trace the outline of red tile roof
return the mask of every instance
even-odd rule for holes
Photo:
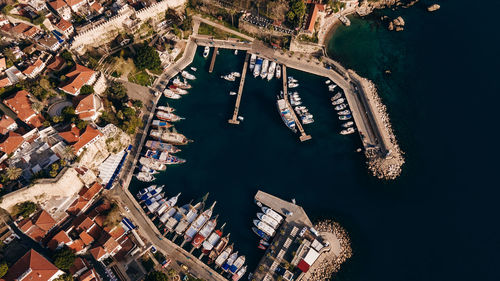
[[[7,273],[2,280],[9,281],[25,280],[36,281],[44,281],[53,280],[55,276],[61,275],[63,271],[61,271],[50,262],[37,252],[31,248],[21,259],[17,260],[15,264],[9,268]]]
[[[78,240],[74,240],[72,244],[68,245],[68,247],[78,253],[78,252],[82,251],[85,247],[85,245],[81,239],[76,239]]]
[[[40,29],[37,28],[33,26],[23,32],[23,34],[27,37],[32,37],[38,33],[39,31],[40,33]]]
[[[85,131],[81,136],[77,142],[73,145],[73,149],[77,152],[78,151],[87,144],[95,138],[99,136],[102,136],[102,133],[98,130],[89,125],[88,124],[85,130]]]
[[[22,22],[12,28],[11,31],[15,33],[21,34],[27,30],[31,28],[31,26],[26,24]]]
[[[61,18],[57,24],[56,25],[57,28],[63,31],[65,31],[73,26],[72,25],[69,21],[67,21]]]
[[[88,269],[88,267],[84,260],[82,258],[78,257],[77,257],[74,262],[69,271],[71,275],[74,275],[79,272],[79,271]]]
[[[32,74],[35,70],[43,65],[43,61],[39,58],[35,61],[35,63],[29,66],[28,67],[28,68],[23,71],[23,74],[28,75],[28,76]]]
[[[0,58],[0,69],[5,69],[6,67],[6,61],[5,57],[1,57],[3,58]]]
[[[87,200],[91,200],[103,187],[100,183],[96,182],[89,188],[85,187],[84,187],[80,190],[79,195],[85,199]]]
[[[85,0],[66,0],[66,2],[69,6],[73,6],[78,4],[83,1]]]
[[[309,16],[306,25],[308,31],[313,32],[317,17],[318,9],[319,11],[319,6],[316,4],[314,4],[311,8],[311,13],[310,11]]]
[[[75,110],[75,113],[78,114],[85,112],[87,112],[93,110],[95,111],[95,98],[94,94],[90,94],[80,100]]]
[[[95,239],[86,232],[81,232],[79,236],[80,236],[82,242],[86,245],[90,245],[94,240]]]
[[[97,260],[101,259],[106,253],[105,249],[103,247],[99,246],[96,247],[91,249],[90,252],[93,257]]]
[[[61,132],[59,132],[59,134],[67,143],[71,144],[76,143],[79,139],[81,134],[79,129],[73,124],[71,124],[71,126],[70,130]]]
[[[72,204],[66,211],[68,213],[75,216],[79,214],[89,203],[90,201],[83,198],[84,197],[79,197],[79,198],[75,200]]]
[[[48,69],[53,70],[57,70],[61,69],[65,62],[65,61],[62,57],[58,56],[55,56],[52,61],[47,67]]]
[[[77,64],[74,69],[74,70],[67,74],[66,75],[67,78],[70,79],[70,82],[64,86],[61,87],[62,90],[69,93],[73,95],[77,95],[78,92],[84,84],[85,85],[91,79],[92,75],[96,72],[88,68]]]
[[[10,80],[9,81],[8,77],[6,77],[1,79],[0,80],[0,88],[6,87],[11,85],[12,84]]]
[[[67,244],[71,242],[72,241],[65,231],[62,230],[59,232],[48,242],[47,247],[53,251],[54,251],[62,244]]]
[[[99,2],[95,1],[91,6],[91,8],[95,10],[96,12],[100,12],[101,11],[103,7],[102,6]]]
[[[8,128],[9,127],[16,123],[15,120],[6,115],[3,115],[1,119],[0,117],[0,134],[6,135],[9,131]]]
[[[89,230],[94,224],[94,220],[93,222],[89,217],[86,217],[77,227],[78,230],[81,231],[85,231]]]
[[[56,223],[56,221],[51,217],[49,213],[48,213],[44,210],[43,210],[37,215],[35,215],[33,220],[35,225],[46,231],[49,231]]]
[[[12,131],[10,131],[7,138],[1,143],[0,144],[0,151],[2,151],[7,154],[9,154],[13,152],[19,148],[24,142],[24,138],[20,135]]]
[[[50,6],[57,11],[59,9],[65,6],[67,6],[67,4],[62,0],[54,0],[56,1],[49,2]]]
[[[16,113],[19,118],[25,122],[31,117],[37,113],[31,107],[32,103],[29,99],[30,95],[27,91],[23,90],[20,91],[18,91],[15,95],[10,98],[4,100],[4,104],[5,104]]]
[[[80,276],[79,276],[78,280],[81,281],[90,281],[97,280],[97,278],[94,269],[89,269],[89,270],[85,272]]]

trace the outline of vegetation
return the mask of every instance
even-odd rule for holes
[[[141,70],[148,69],[152,70],[156,70],[160,69],[161,65],[161,61],[159,56],[155,49],[145,43],[139,46],[138,46],[136,55],[134,58],[134,62],[136,67]]]
[[[343,7],[344,9],[346,4],[343,2],[338,1],[340,0],[329,0],[327,3],[327,4],[334,12],[335,13],[339,12]]]
[[[62,275],[56,279],[54,280],[57,281],[74,281],[75,279],[69,274],[64,274]]]
[[[112,204],[111,202],[111,208],[105,213],[106,217],[103,223],[104,226],[110,227],[117,226],[120,222],[122,219],[121,213],[117,204],[113,202]]]
[[[71,266],[73,266],[76,256],[73,250],[66,246],[56,251],[53,255],[54,265],[60,269],[66,271],[68,271]]]
[[[129,81],[143,86],[149,86],[153,84],[154,78],[147,74],[146,71],[140,71],[138,72],[129,74],[128,79]]]
[[[290,0],[289,5],[289,10],[287,14],[286,13],[286,18],[288,22],[293,28],[297,28],[301,27],[303,19],[306,13],[306,6],[303,0]]]
[[[6,170],[6,175],[8,180],[17,180],[22,174],[22,169],[17,167],[8,167]]]
[[[160,271],[152,271],[146,276],[145,281],[167,281],[169,280],[168,276],[164,273]]]
[[[241,40],[245,40],[245,39],[236,35],[226,32],[223,31],[210,25],[204,23],[200,23],[200,26],[198,32],[199,34],[212,36],[216,39],[218,39],[237,38]]]
[[[30,201],[24,201],[26,202],[19,203],[14,206],[14,214],[17,216],[21,216],[25,218],[29,217],[32,214],[37,210],[37,206],[34,202]]]
[[[142,127],[142,120],[139,118],[138,113],[134,108],[128,107],[127,102],[129,100],[127,94],[125,87],[121,83],[117,82],[112,82],[108,88],[105,93],[106,97],[103,101],[105,109],[101,117],[101,120],[106,123],[111,123],[115,125],[124,131],[129,134],[133,134],[136,132],[137,128]]]
[[[0,262],[0,278],[2,278],[7,273],[8,269],[9,269],[7,264],[6,262],[2,262],[1,264]]]
[[[94,90],[92,86],[90,85],[84,85],[80,90],[80,95],[86,95],[94,93]]]

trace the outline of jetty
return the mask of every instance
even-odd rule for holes
[[[241,101],[242,94],[244,86],[248,63],[250,54],[247,52],[244,63],[242,72],[238,91],[235,105],[234,112],[232,117],[233,118],[227,121],[231,124],[237,124],[241,123],[237,119],[239,111],[239,108]]]
[[[276,229],[276,235],[269,241],[269,246],[266,251],[253,274],[253,280],[295,280],[299,281],[318,280],[319,275],[318,272],[325,272],[330,273],[335,268],[338,270],[340,264],[346,260],[346,253],[351,253],[349,239],[341,227],[337,224],[328,224],[331,228],[325,227],[325,223],[318,224],[319,229],[316,229],[303,208],[295,203],[289,202],[267,193],[259,190],[254,197],[255,201],[272,209],[283,217],[284,219],[280,226]],[[293,273],[286,268],[298,268]],[[328,261],[335,263],[335,267],[331,265]],[[283,269],[279,271],[275,270],[279,267]]]
[[[209,73],[212,73],[214,68],[216,58],[218,50],[218,47],[215,47],[212,55],[211,63],[209,69]]]
[[[298,128],[301,135],[299,139],[303,142],[312,138],[311,136],[306,134],[304,129],[295,112],[289,102],[288,97],[287,86],[287,82],[288,78],[287,77],[286,66],[283,64],[282,68],[283,86],[284,99],[293,117],[297,127]]]

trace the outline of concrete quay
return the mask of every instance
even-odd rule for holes
[[[259,202],[280,214],[285,218],[283,223],[276,230],[275,237],[269,242],[270,244],[260,261],[250,280],[258,281],[263,280],[269,281],[276,280],[287,280],[294,275],[294,280],[301,281],[320,280],[318,276],[326,276],[329,278],[334,271],[338,269],[343,262],[349,257],[344,253],[350,253],[350,248],[347,237],[343,231],[333,231],[327,228],[324,223],[318,225],[321,230],[316,230],[302,207],[259,190],[255,196],[255,201]],[[305,272],[300,271],[295,271],[295,276],[290,270],[299,266],[297,265],[306,259],[312,263]],[[277,267],[281,267],[286,270],[283,276],[276,273]],[[310,255],[316,256],[315,261],[305,257]],[[337,223],[333,228],[341,229]]]
[[[247,70],[249,58],[249,53],[247,53],[245,57],[245,59],[241,75],[239,87],[235,104],[235,107],[234,112],[232,118],[227,121],[231,124],[237,124],[241,123],[237,119],[239,111],[240,104],[244,86]]]

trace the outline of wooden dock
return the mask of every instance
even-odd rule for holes
[[[247,71],[249,58],[250,54],[247,52],[244,63],[242,72],[238,91],[235,105],[234,112],[232,117],[233,118],[227,121],[231,124],[239,124],[240,122],[237,118],[238,116],[242,93],[243,91],[246,74]]]
[[[288,79],[286,71],[286,67],[287,66],[283,65],[282,66],[283,87],[284,98],[287,105],[293,117],[297,127],[299,130],[301,135],[299,138],[302,142],[308,140],[312,138],[311,136],[306,134],[301,122],[299,120],[295,112],[290,104],[288,99],[287,82]]]
[[[213,71],[213,70],[215,63],[216,58],[218,49],[218,47],[215,47],[213,53],[210,66],[209,69],[209,73],[212,73]]]

